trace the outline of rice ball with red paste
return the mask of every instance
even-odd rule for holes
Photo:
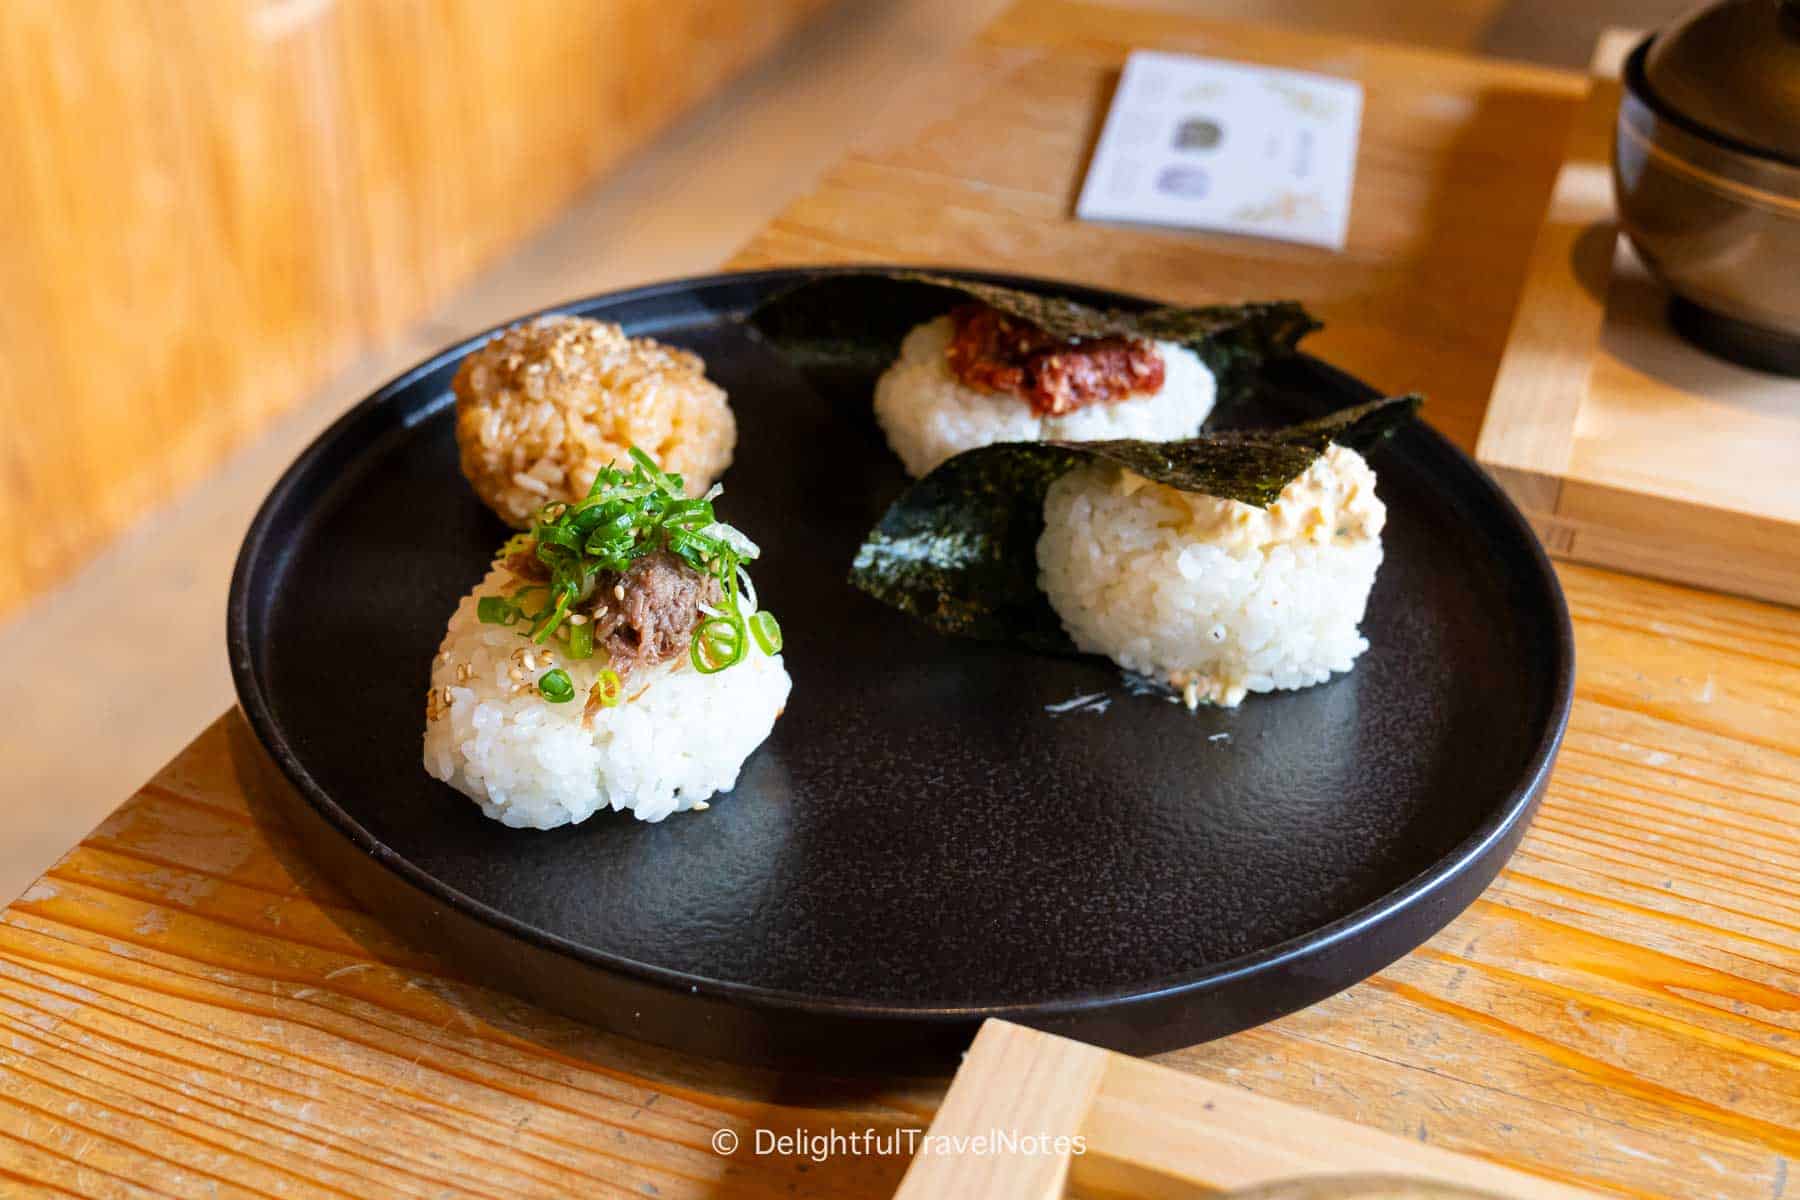
[[[1176,343],[1121,336],[1061,339],[1022,319],[981,304],[968,304],[914,328],[903,341],[899,357],[876,382],[875,417],[911,476],[920,477],[945,460],[970,449],[998,442],[1131,439],[1166,441],[1195,436],[1212,410],[1217,392],[1213,374],[1193,351]]]

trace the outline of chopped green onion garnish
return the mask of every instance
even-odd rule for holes
[[[667,473],[663,472],[657,463],[639,448],[634,445],[628,448],[628,453],[644,476],[660,490],[671,495],[679,496],[684,493],[684,481],[679,474]]]
[[[574,600],[576,592],[574,586],[560,590],[556,602],[549,612],[534,619],[533,641],[540,644],[547,641],[566,616]]]
[[[783,644],[781,631],[778,623],[772,614],[766,611],[758,611],[749,618],[749,628],[758,645],[764,654],[772,656],[780,652]]]
[[[622,698],[623,688],[621,677],[612,668],[603,668],[599,673],[590,691],[590,699],[603,708],[613,707],[619,704]]]
[[[593,624],[589,621],[584,621],[580,624],[569,624],[568,629],[568,654],[573,659],[587,659],[592,657],[594,648]]]
[[[483,596],[478,600],[477,613],[481,623],[511,625],[520,619],[520,610],[514,603],[503,597],[497,596]]]
[[[715,617],[704,621],[694,633],[690,649],[690,657],[696,669],[702,673],[710,674],[737,664],[743,659],[746,649],[742,616],[734,622],[729,617]]]
[[[559,525],[545,525],[540,528],[538,536],[539,558],[543,557],[547,547],[556,546],[578,551],[581,546],[581,540],[573,530]]]
[[[547,672],[538,679],[537,687],[545,699],[553,703],[562,703],[571,700],[575,693],[572,681],[567,673],[559,667]]]
[[[483,622],[508,625],[528,622],[527,636],[540,645],[557,635],[566,640],[571,659],[592,658],[596,643],[591,623],[571,624],[569,619],[600,585],[602,575],[621,576],[642,556],[664,550],[717,582],[724,601],[710,609],[691,640],[690,657],[696,669],[709,674],[742,662],[752,637],[767,654],[780,651],[780,628],[769,614],[757,612],[756,594],[744,565],[759,556],[757,545],[732,526],[719,521],[712,506],[718,487],[699,498],[687,497],[681,475],[667,472],[639,448],[629,448],[629,469],[607,465],[598,471],[585,497],[573,505],[555,501],[540,510],[529,533],[508,540],[502,556],[528,551],[549,575],[547,583],[523,583],[509,598],[485,597],[478,602]],[[561,703],[574,693],[565,673],[553,671],[540,678],[539,687],[547,699]]]

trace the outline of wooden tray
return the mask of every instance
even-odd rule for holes
[[[1667,294],[1647,273],[1615,226],[1609,163],[1619,92],[1618,67],[1638,35],[1610,30],[1596,47],[1589,95],[1573,127],[1475,452],[1530,518],[1552,555],[1790,604],[1800,604],[1800,381],[1740,368],[1693,347],[1667,327]]]
[[[1508,1200],[1594,1200],[1590,1192],[1329,1117],[1130,1057],[992,1019],[981,1029],[896,1194],[896,1200],[1054,1200],[1061,1197],[1173,1200],[1229,1193],[1266,1200],[1448,1200],[1494,1196]],[[1015,1152],[994,1153],[997,1144]]]

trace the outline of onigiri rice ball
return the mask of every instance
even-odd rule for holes
[[[499,565],[458,605],[432,666],[422,760],[428,773],[472,798],[487,816],[513,827],[548,829],[582,821],[603,808],[634,813],[641,820],[657,822],[673,813],[706,807],[709,797],[732,788],[746,759],[768,737],[792,686],[780,655],[765,654],[752,638],[741,663],[707,675],[696,670],[685,655],[626,674],[621,703],[587,714],[583,701],[608,663],[602,656],[581,660],[527,642],[514,627],[480,622],[478,598],[507,593],[523,582],[503,565]],[[550,703],[536,685],[552,668],[568,673],[576,699]]]
[[[946,315],[915,327],[904,340],[898,358],[877,381],[873,409],[890,445],[912,477],[920,477],[945,460],[970,449],[999,442],[1130,439],[1165,441],[1195,436],[1214,407],[1217,385],[1211,372],[1193,351],[1173,342],[1152,342],[1164,362],[1164,380],[1156,391],[1135,393],[1115,401],[1091,404],[1059,416],[1041,416],[1016,394],[984,391],[959,381],[946,358],[955,334],[954,318]]]
[[[455,430],[462,470],[481,499],[512,527],[524,530],[540,507],[554,501],[576,503],[586,495],[601,467],[625,463],[628,447],[639,446],[670,472],[683,475],[689,495],[700,496],[730,466],[736,441],[736,423],[725,392],[705,376],[703,361],[691,352],[644,337],[628,337],[618,324],[553,313],[511,327],[467,355],[451,383],[456,399]]]
[[[1334,444],[1267,509],[1157,484],[1114,465],[1089,465],[1070,471],[1049,487],[1037,553],[1040,586],[1080,650],[1106,655],[1129,670],[1169,682],[1192,708],[1202,701],[1236,707],[1248,693],[1307,687],[1349,670],[1368,645],[1359,628],[1381,558],[1385,507],[1375,492],[1375,474],[1359,453]]]

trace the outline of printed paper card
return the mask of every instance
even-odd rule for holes
[[[1137,222],[1208,229],[1342,248],[1348,225],[1363,93],[1359,83],[1321,75],[1196,57],[1139,51],[1129,57],[1087,175],[1077,210],[1082,219]]]

